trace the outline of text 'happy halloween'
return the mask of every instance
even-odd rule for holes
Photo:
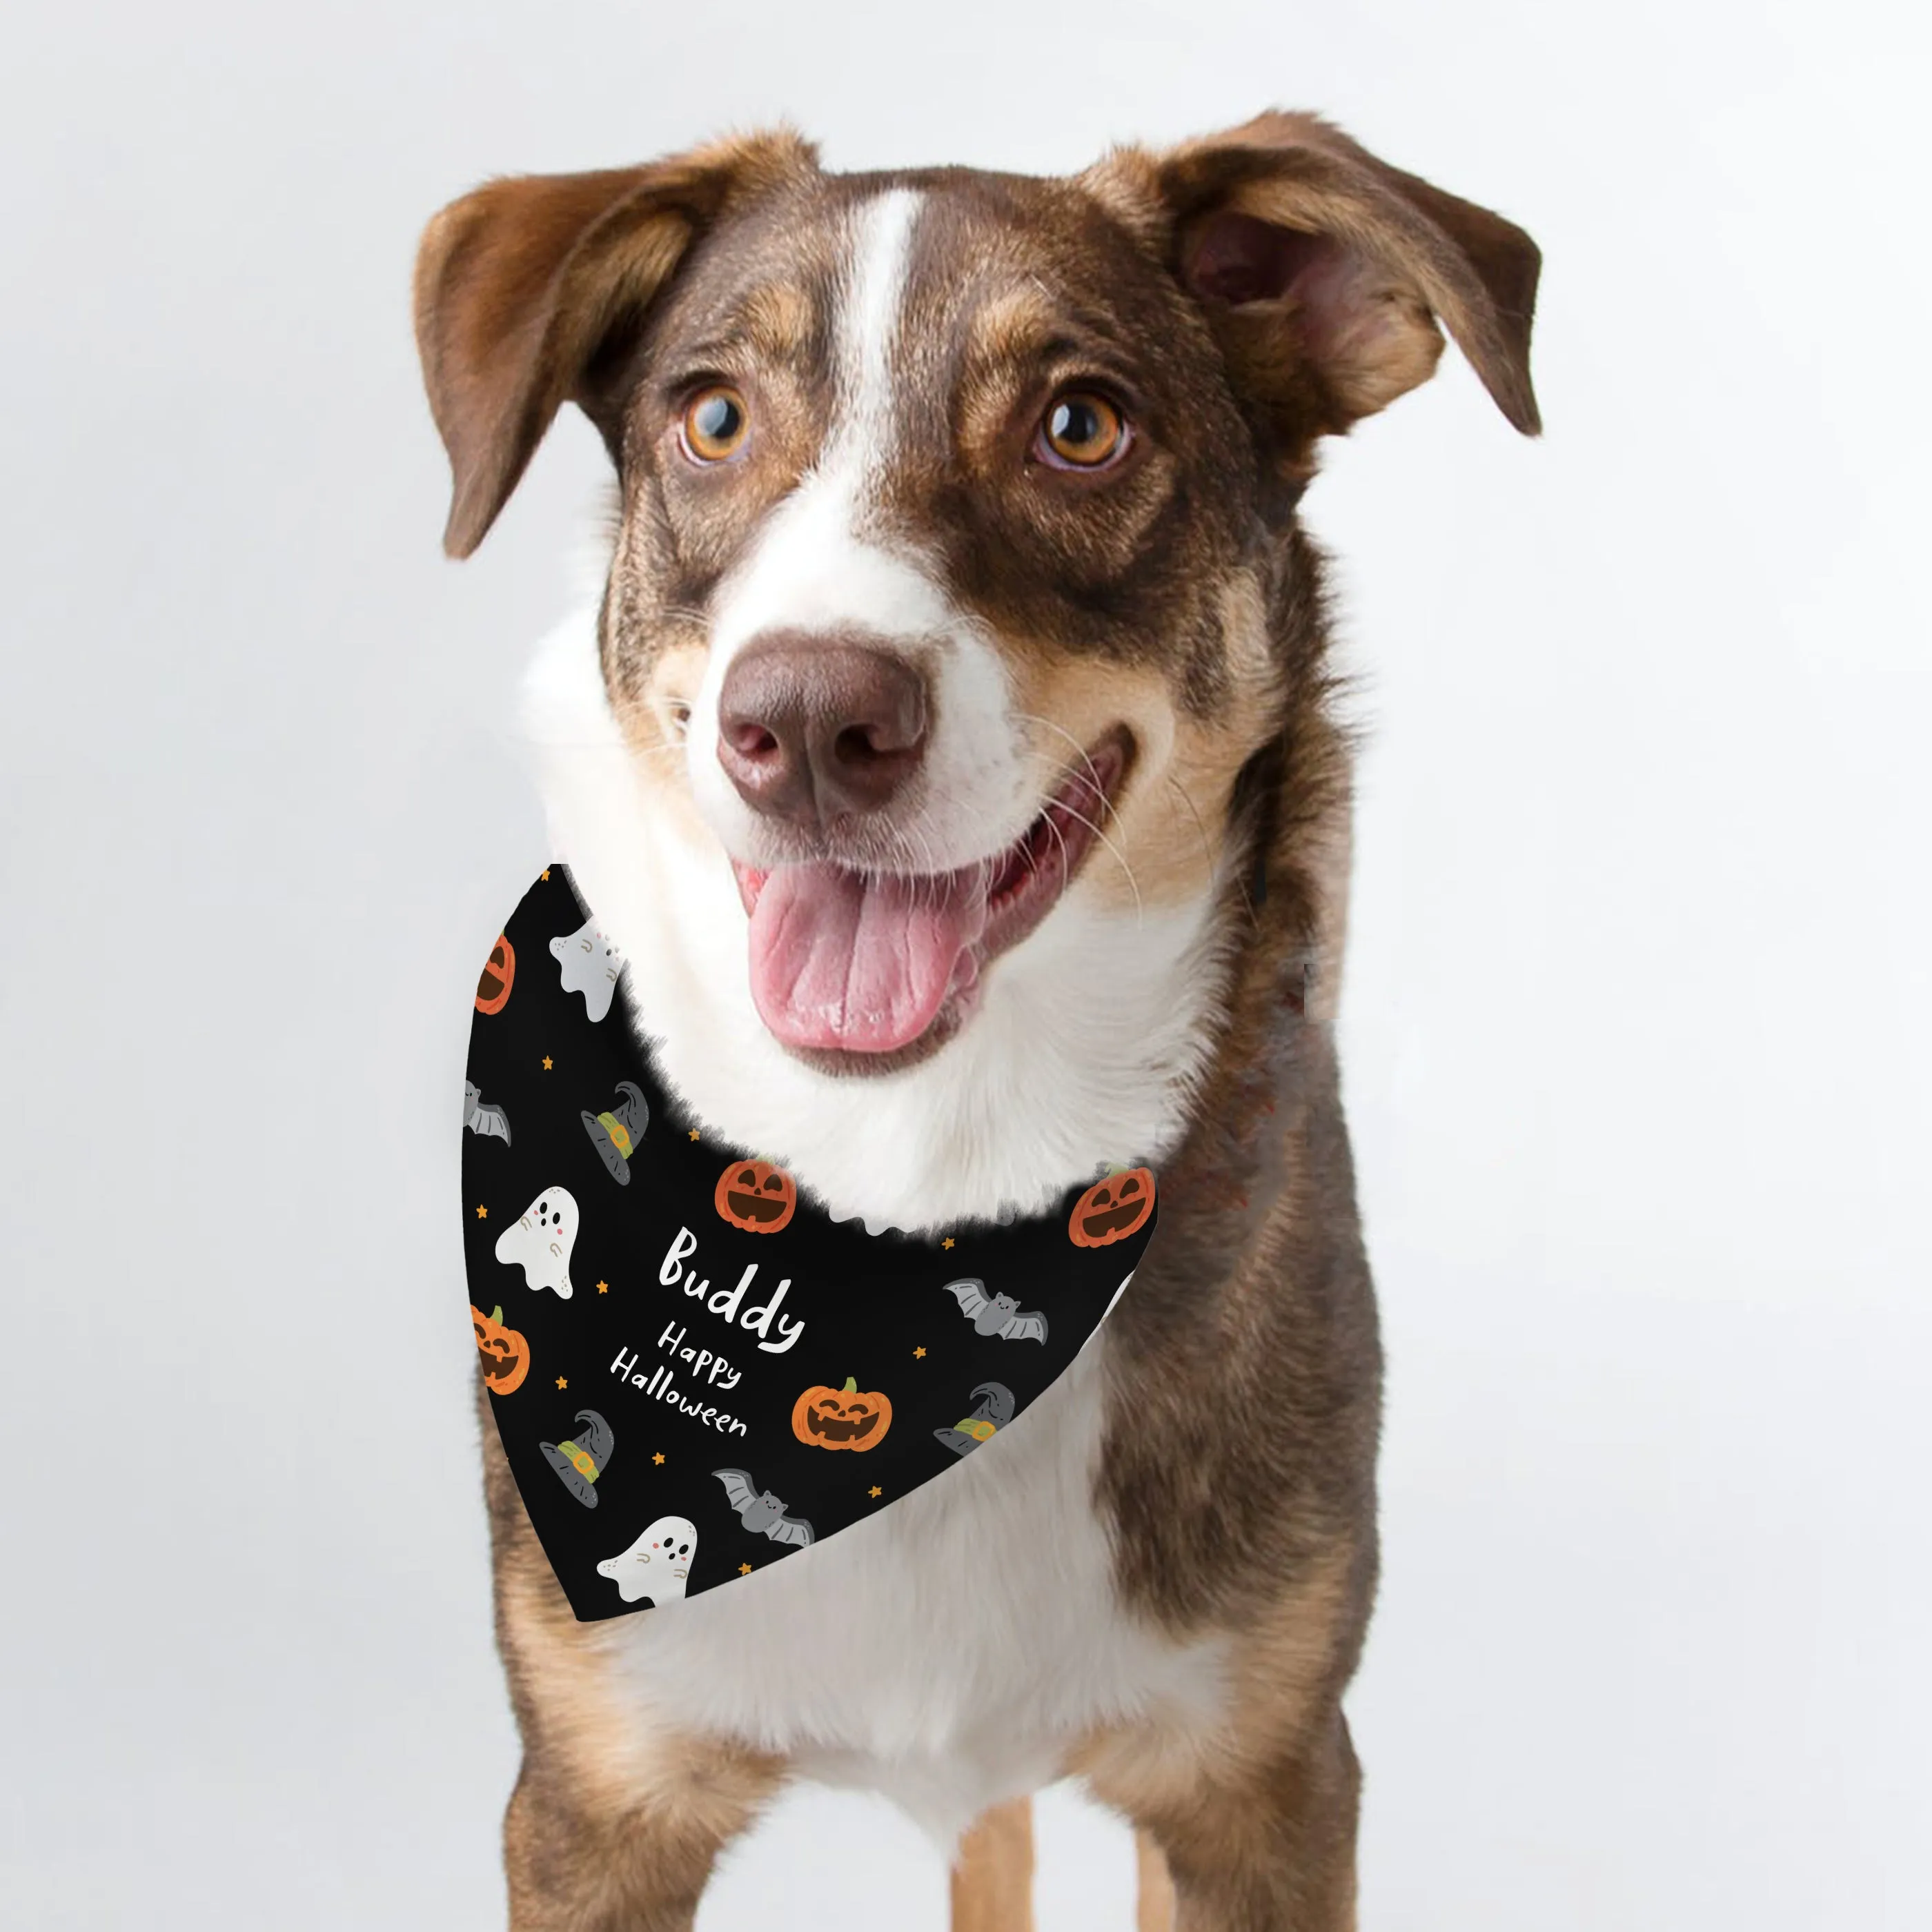
[[[654,1399],[670,1403],[699,1422],[726,1434],[747,1435],[746,1423],[706,1402],[702,1392],[692,1396],[677,1388],[670,1366],[658,1364],[648,1377],[640,1370],[639,1352],[620,1347],[609,1372]],[[667,1326],[658,1346],[675,1358],[689,1364],[692,1377],[704,1376],[707,1387],[716,1383],[727,1390],[736,1385],[740,1375],[721,1356],[685,1345],[685,1329],[674,1323]]]

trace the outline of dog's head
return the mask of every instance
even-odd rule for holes
[[[640,778],[738,888],[752,997],[766,1028],[793,1054],[838,1072],[892,1070],[928,1054],[972,1022],[1001,961],[1076,900],[1099,915],[1199,904],[1238,858],[1241,776],[1319,700],[1321,639],[1311,562],[1294,520],[1316,444],[1427,377],[1448,328],[1510,422],[1536,428],[1526,355],[1538,256],[1514,226],[1386,166],[1314,118],[1274,115],[1166,154],[1120,152],[1078,178],[1046,181],[957,170],[837,176],[788,135],[744,139],[634,170],[496,182],[452,206],[430,225],[418,266],[418,328],[431,404],[455,473],[447,548],[466,555],[487,532],[561,404],[574,400],[599,428],[617,470],[622,503],[601,626],[604,683]]]

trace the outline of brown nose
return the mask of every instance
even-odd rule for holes
[[[908,782],[922,757],[926,736],[927,691],[922,674],[898,655],[848,640],[801,633],[778,633],[759,638],[738,654],[725,674],[720,694],[718,758],[745,802],[761,814],[806,826],[880,809]]]

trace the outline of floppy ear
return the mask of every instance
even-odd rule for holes
[[[562,402],[574,399],[592,416],[615,453],[622,435],[614,398],[597,380],[611,376],[694,238],[737,196],[752,194],[814,166],[813,151],[788,132],[730,141],[642,166],[580,174],[512,178],[492,182],[446,208],[429,224],[419,248],[415,278],[416,331],[430,407],[453,468],[454,498],[443,543],[452,556],[470,555],[494,523]]]
[[[1124,161],[1156,194],[1168,214],[1173,268],[1208,314],[1238,388],[1281,422],[1293,442],[1342,430],[1426,379],[1442,352],[1438,320],[1458,344],[1506,418],[1525,434],[1541,428],[1528,368],[1528,346],[1540,254],[1528,235],[1505,219],[1383,163],[1315,116],[1268,113],[1241,127],[1153,157],[1117,157],[1102,167],[1116,182]]]

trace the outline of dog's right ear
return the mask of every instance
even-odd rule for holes
[[[584,404],[614,446],[618,430],[601,409],[595,380],[632,341],[694,240],[735,198],[760,191],[815,166],[814,152],[794,135],[785,131],[726,142],[640,167],[571,175],[510,178],[491,182],[446,207],[428,225],[419,249],[415,276],[416,331],[431,411],[451,460],[454,490],[443,545],[452,556],[469,556],[490,527],[564,400]]]

